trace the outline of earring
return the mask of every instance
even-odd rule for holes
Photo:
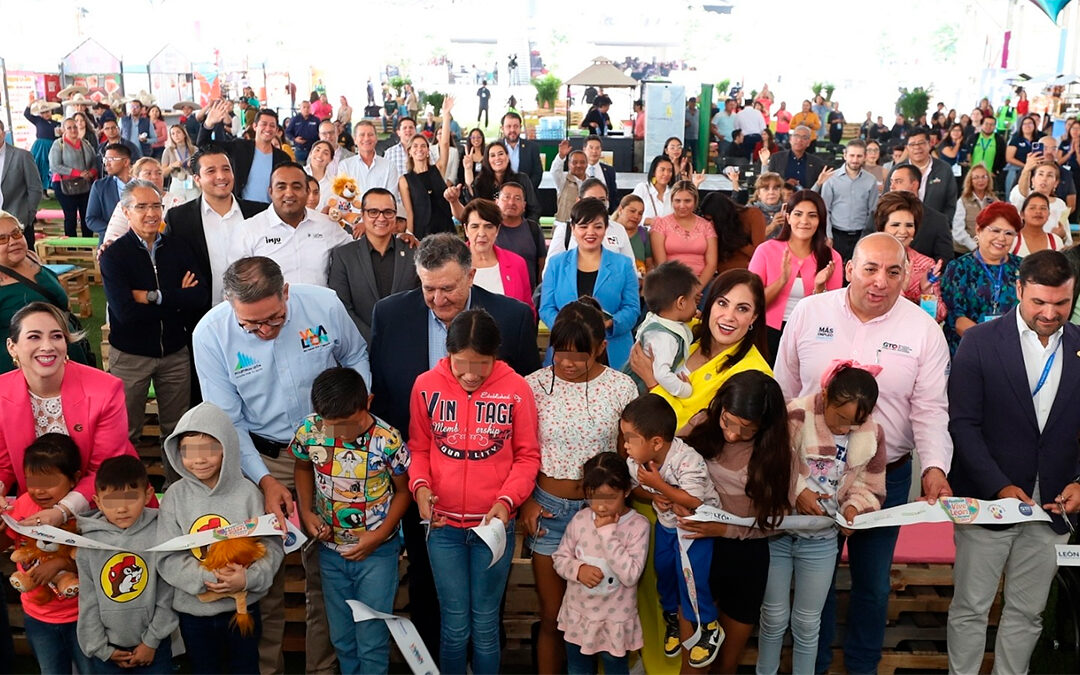
[[[13,365],[16,368],[21,368],[21,366],[18,358],[16,355],[12,355],[11,357]]]
[[[752,331],[754,329],[754,325],[752,322],[749,326],[748,331]]]

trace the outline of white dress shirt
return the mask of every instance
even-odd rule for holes
[[[358,195],[362,196],[368,189],[375,187],[381,187],[393,192],[396,201],[400,201],[398,194],[398,179],[401,174],[393,163],[383,157],[375,155],[371,164],[366,164],[358,154],[342,160],[338,166],[338,173],[348,175],[356,181],[358,189]]]
[[[239,207],[238,200],[231,196],[231,206],[224,216],[220,215],[203,199],[200,207],[202,218],[204,237],[206,242],[212,277],[212,305],[216,305],[223,300],[223,275],[230,261],[229,254],[231,243],[240,238],[243,231],[245,219]]]
[[[1032,394],[1032,401],[1036,416],[1039,430],[1043,430],[1056,397],[1061,380],[1063,357],[1061,344],[1064,328],[1060,328],[1048,338],[1046,347],[1041,343],[1037,333],[1026,324],[1017,308],[1016,317],[1025,369],[1028,381],[1028,389]],[[1039,486],[1039,477],[1036,473],[1032,498],[1038,504],[1042,504]],[[1039,382],[1045,370],[1045,380],[1039,388]]]
[[[284,222],[277,214],[273,205],[268,209],[246,220],[242,226],[243,230],[230,256],[230,262],[249,256],[267,256],[279,264],[287,283],[301,283],[327,287],[330,253],[333,248],[352,241],[351,237],[338,225],[326,216],[308,208],[305,217],[295,228]]]

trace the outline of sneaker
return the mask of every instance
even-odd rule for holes
[[[663,612],[663,618],[666,627],[664,641],[664,653],[669,657],[673,657],[679,655],[681,649],[680,630],[677,612]]]
[[[724,640],[725,633],[716,620],[702,627],[701,635],[697,643],[690,649],[689,658],[689,665],[695,668],[704,668],[712,663],[718,654],[720,646]]]

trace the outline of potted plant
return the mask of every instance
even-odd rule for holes
[[[537,92],[536,96],[538,107],[554,110],[555,104],[562,81],[549,72],[545,77],[532,79],[532,83]]]
[[[725,100],[727,98],[730,84],[730,78],[719,81],[715,86],[717,94],[721,101]]]
[[[432,106],[434,115],[439,116],[441,112],[441,108],[445,99],[445,94],[436,91],[430,92],[432,93],[422,95],[422,102],[424,105],[429,104]]]
[[[405,84],[411,84],[412,82],[410,78],[398,76],[392,76],[388,82],[390,87],[394,89],[399,97],[402,95],[402,91]]]
[[[916,120],[927,112],[930,99],[931,89],[920,86],[909,91],[906,87],[899,87],[899,95],[896,105],[896,112],[902,115],[908,120]]]
[[[813,93],[815,98],[820,95],[824,87],[824,82],[814,82],[811,87]]]
[[[823,88],[825,93],[825,97],[827,101],[831,101],[831,98],[836,88],[834,84],[826,82]]]

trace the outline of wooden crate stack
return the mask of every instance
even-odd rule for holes
[[[35,245],[35,250],[42,263],[49,264],[73,264],[85,269],[90,283],[101,284],[101,274],[97,256],[98,247],[95,239],[90,243],[91,238],[80,238],[76,239],[61,237],[36,240]]]
[[[72,313],[81,319],[91,318],[93,312],[89,288],[89,276],[84,268],[75,265],[75,267],[58,275],[59,280],[64,287],[69,299],[69,308]]]

